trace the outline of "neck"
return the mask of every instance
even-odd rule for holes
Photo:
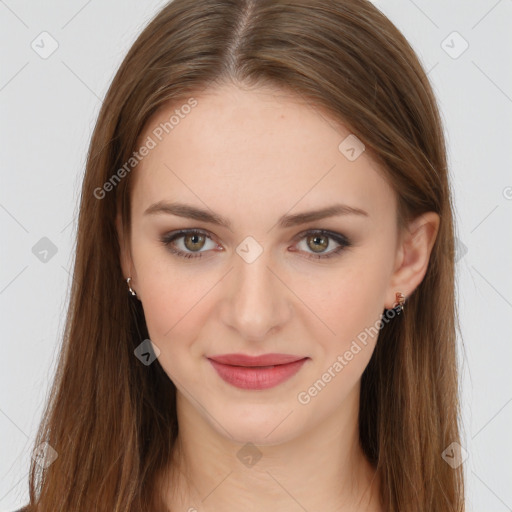
[[[177,395],[177,406],[179,433],[171,463],[162,480],[164,500],[170,510],[196,510],[200,512],[216,510],[243,510],[247,512],[275,509],[283,511],[316,510],[343,512],[380,512],[379,497],[379,480],[374,469],[364,455],[360,446],[357,424],[359,397],[359,387],[354,394],[348,396],[336,414],[327,418],[314,428],[302,431],[301,436],[274,444],[239,442],[217,431],[178,390]]]

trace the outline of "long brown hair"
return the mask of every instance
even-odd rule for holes
[[[398,197],[398,218],[400,227],[424,212],[435,211],[442,219],[424,279],[408,299],[404,314],[381,328],[376,349],[362,377],[359,424],[361,447],[382,478],[381,499],[387,511],[459,512],[464,510],[463,466],[452,468],[440,455],[452,442],[459,442],[459,411],[456,334],[459,329],[455,298],[454,265],[454,223],[442,124],[431,85],[411,46],[391,22],[367,0],[173,0],[158,13],[129,50],[106,95],[91,139],[81,197],[75,258],[69,308],[56,375],[33,450],[41,452],[41,443],[59,456],[45,468],[44,457],[33,461],[30,472],[30,512],[148,511],[165,509],[157,497],[157,477],[168,464],[178,432],[175,404],[176,388],[157,361],[146,367],[133,352],[148,335],[141,304],[128,293],[120,265],[120,250],[115,221],[119,211],[129,241],[131,168],[127,166],[152,115],[171,103],[178,106],[213,84],[230,82],[258,86],[268,85],[292,91],[347,125],[381,166]]]

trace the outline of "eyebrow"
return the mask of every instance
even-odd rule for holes
[[[160,201],[151,205],[144,211],[144,215],[165,214],[173,215],[205,222],[220,226],[231,230],[231,222],[227,219],[211,211],[182,203],[172,202]],[[356,215],[369,217],[368,213],[362,209],[342,204],[336,204],[324,208],[301,213],[284,215],[280,217],[277,224],[281,228],[291,227],[322,219],[329,217],[343,215]]]

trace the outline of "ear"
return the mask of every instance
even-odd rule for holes
[[[120,262],[123,274],[125,281],[128,277],[132,277],[132,283],[133,285],[132,263],[129,245],[124,235],[123,228],[123,224],[120,211],[118,212],[115,223],[118,236],[119,243],[120,249]]]
[[[395,269],[391,279],[385,307],[389,309],[396,305],[396,301],[395,292],[402,292],[407,299],[422,281],[425,275],[427,270],[431,252],[436,239],[439,228],[440,218],[438,214],[434,212],[427,212],[414,219],[400,237]]]

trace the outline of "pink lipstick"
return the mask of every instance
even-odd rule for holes
[[[238,388],[258,390],[271,388],[287,380],[299,371],[308,358],[299,356],[284,354],[267,354],[259,356],[251,356],[243,354],[226,354],[209,357],[208,359],[221,378],[228,383]]]

